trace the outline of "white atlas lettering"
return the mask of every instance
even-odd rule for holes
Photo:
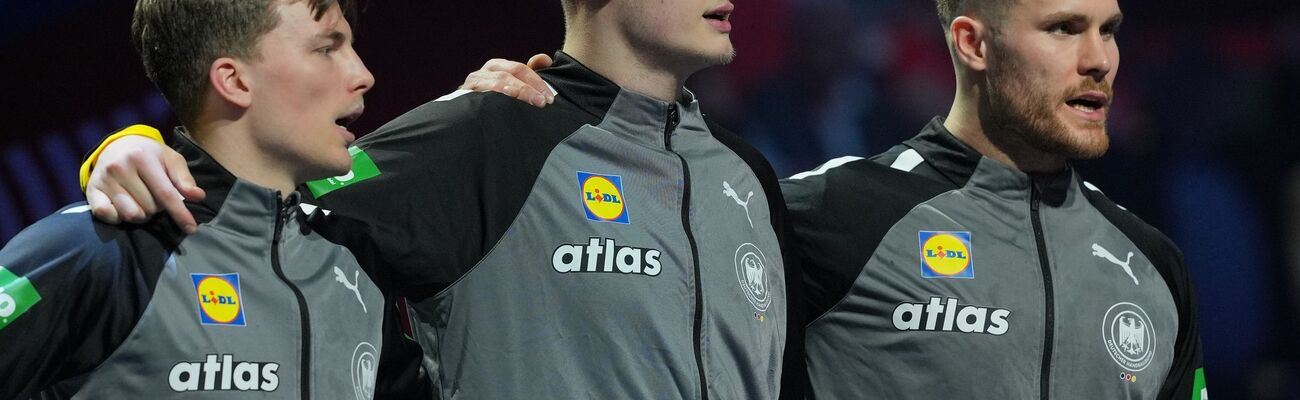
[[[893,327],[901,331],[928,331],[991,334],[997,336],[1005,334],[1009,329],[1010,310],[972,305],[963,305],[955,298],[932,297],[928,303],[917,303],[907,302],[898,304],[892,314]]]
[[[275,391],[278,387],[279,382],[277,374],[279,364],[268,362],[236,362],[232,355],[208,354],[204,362],[179,362],[170,370],[168,378],[170,387],[177,392],[200,391],[226,391],[230,390],[249,391]]]
[[[617,245],[614,239],[593,237],[585,244],[564,244],[557,247],[552,254],[552,267],[558,273],[598,272],[647,275],[656,276],[661,272],[660,250]]]

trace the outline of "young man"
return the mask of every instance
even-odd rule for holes
[[[782,182],[804,265],[812,322],[806,327],[808,366],[814,395],[824,398],[1027,398],[1196,399],[1205,397],[1195,297],[1181,253],[1168,238],[1107,198],[1070,168],[1069,160],[1099,158],[1107,149],[1106,123],[1119,56],[1115,35],[1123,18],[1116,0],[937,0],[957,76],[957,93],[947,118],[937,117],[917,136],[872,159],[842,158]]]
[[[1193,289],[1180,252],[1169,239],[1105,197],[1071,170],[1068,160],[1099,158],[1107,149],[1106,119],[1119,60],[1115,34],[1123,17],[1115,0],[938,0],[937,5],[953,58],[959,88],[947,118],[935,118],[918,136],[870,160],[853,157],[834,160],[782,183],[802,258],[811,323],[806,332],[812,395],[824,398],[1154,398],[1193,399],[1206,397]]]
[[[72,205],[26,229],[0,251],[0,344],[0,398],[58,397],[133,398],[228,396],[236,392],[262,392],[275,398],[346,397],[371,398],[382,340],[383,297],[347,249],[324,240],[304,219],[294,187],[301,182],[346,172],[351,163],[347,148],[354,136],[339,124],[360,115],[363,95],[373,84],[373,78],[351,47],[351,29],[339,2],[276,0],[141,0],[136,5],[131,34],[149,75],[175,109],[185,126],[175,135],[175,146],[208,196],[188,209],[199,221],[195,234],[183,236],[169,220],[157,219],[141,225],[111,226],[93,222],[86,205]]]
[[[442,397],[511,398],[775,398],[782,390],[782,362],[802,362],[802,354],[786,355],[788,319],[789,280],[799,275],[786,272],[780,191],[769,165],[754,149],[706,120],[694,95],[682,86],[693,72],[731,60],[730,3],[695,0],[673,0],[669,2],[566,0],[566,42],[553,67],[540,73],[557,101],[543,110],[494,93],[455,92],[407,113],[357,142],[351,174],[308,184],[322,208],[354,218],[335,221],[348,234],[376,238],[378,250],[362,254],[363,264],[375,266],[376,280],[389,292],[406,296],[436,392]],[[786,385],[794,399],[802,385]]]

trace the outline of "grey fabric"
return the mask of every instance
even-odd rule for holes
[[[810,377],[818,397],[834,399],[887,398],[933,399],[960,392],[973,399],[1020,399],[1040,397],[1046,314],[1046,292],[1031,215],[1030,177],[985,157],[965,186],[919,204],[889,230],[842,302],[807,326],[807,347]],[[1039,207],[1055,299],[1050,366],[1050,397],[1056,399],[1096,398],[1125,399],[1156,398],[1172,363],[1178,319],[1173,296],[1158,271],[1132,241],[1106,219],[1084,198],[1078,176],[1072,174],[1061,204]],[[918,234],[923,231],[970,232],[971,247],[966,251],[974,267],[973,279],[923,278]],[[1112,357],[1110,341],[1118,344],[1128,340],[1139,361],[1121,361],[1121,356]],[[980,325],[948,321],[953,309],[975,321],[978,315],[988,316]],[[1133,276],[1101,253],[1109,253],[1132,269]],[[1004,325],[992,317],[1004,309]]]
[[[186,238],[168,260],[148,308],[124,343],[94,371],[76,398],[95,399],[160,398],[294,398],[369,399],[373,391],[374,369],[380,356],[383,297],[347,250],[323,239],[306,228],[297,207],[288,207],[290,214],[280,232],[278,255],[272,252],[280,201],[276,192],[236,180],[216,218],[200,226],[197,233]],[[191,274],[238,274],[239,289],[236,301],[243,306],[244,326],[201,323],[200,300]],[[310,337],[304,337],[300,316],[309,313]],[[302,292],[308,309],[302,310],[289,284]],[[271,266],[276,257],[289,283],[281,280]],[[310,374],[309,393],[302,393],[300,377],[304,373]],[[309,366],[301,353],[304,340],[310,345]]]
[[[703,368],[711,399],[769,399],[778,396],[787,313],[781,252],[769,221],[767,198],[749,165],[710,135],[695,101],[678,104],[682,122],[672,133],[672,152],[666,146],[664,132],[669,104],[623,90],[598,126],[583,125],[551,151],[525,203],[505,234],[472,270],[442,293],[410,304],[429,369],[442,398],[514,399],[519,398],[663,399],[700,398],[699,368]],[[627,223],[589,220],[586,216],[578,172],[620,177]],[[703,301],[700,367],[694,358],[693,328],[697,301]],[[683,226],[683,198],[689,187],[690,203],[685,205],[699,258],[698,277],[687,228]],[[724,194],[724,181],[746,205]],[[614,263],[605,261],[610,248],[616,249]],[[598,257],[586,248],[594,244],[602,250]],[[529,366],[494,370],[494,365]],[[704,297],[695,298],[697,283]]]

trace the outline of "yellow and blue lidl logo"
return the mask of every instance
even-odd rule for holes
[[[611,222],[625,224],[630,222],[626,206],[626,198],[624,194],[620,176],[595,174],[584,172],[577,172],[577,177],[582,196],[585,214],[588,220],[603,222]]]
[[[191,274],[196,296],[201,324],[208,325],[246,326],[241,288],[238,274],[233,273],[229,274]]]
[[[920,252],[922,276],[926,278],[955,278],[974,279],[974,272],[972,255],[971,232],[930,231],[920,231],[918,237]]]

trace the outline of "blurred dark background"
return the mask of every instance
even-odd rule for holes
[[[1300,123],[1300,8],[1295,3],[1254,0],[1164,2],[1121,0],[1126,22],[1119,36],[1122,55],[1111,122],[1112,150],[1103,160],[1078,163],[1085,176],[1113,198],[1171,236],[1183,249],[1198,287],[1209,384],[1215,398],[1296,399],[1292,385],[1300,376],[1300,348],[1285,336],[1298,328],[1300,265],[1300,141],[1293,138]],[[703,101],[704,110],[760,147],[783,176],[812,168],[829,158],[846,155],[872,155],[916,133],[932,116],[947,112],[953,91],[952,69],[930,0],[740,0],[734,18],[737,62],[698,74],[689,85]],[[3,244],[25,226],[80,197],[75,173],[82,156],[112,129],[140,122],[166,127],[175,123],[165,102],[146,78],[128,39],[133,0],[0,1],[0,233]],[[378,81],[354,130],[366,133],[405,111],[455,89],[465,75],[493,56],[521,60],[536,52],[550,53],[561,47],[563,24],[558,0],[507,1],[371,1],[364,4],[356,27],[359,51]]]

